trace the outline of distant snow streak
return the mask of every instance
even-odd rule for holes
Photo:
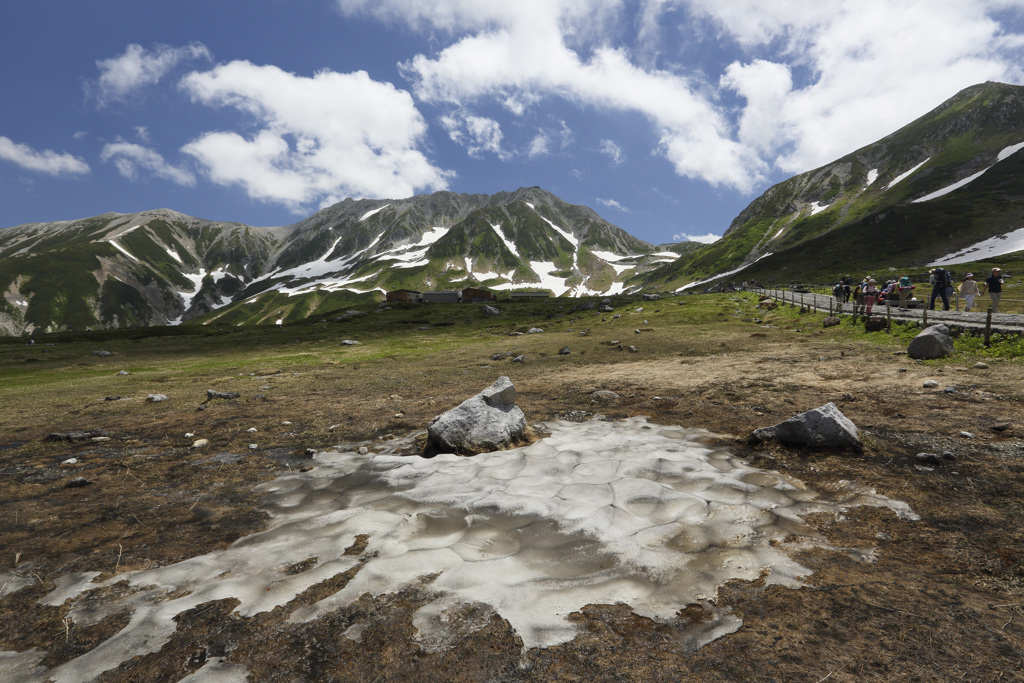
[[[379,212],[389,207],[391,204],[386,204],[378,208],[367,211],[359,220],[360,223]]]

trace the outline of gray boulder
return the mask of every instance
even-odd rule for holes
[[[496,316],[500,315],[500,310],[494,307],[487,305],[483,305],[482,309],[485,315],[490,316]]]
[[[657,301],[661,299],[661,295],[655,293],[653,294],[642,294],[642,301]]]
[[[952,354],[954,350],[953,341],[947,327],[942,324],[937,324],[927,328],[916,336],[909,345],[907,351],[908,356],[915,359],[935,359],[947,357]]]
[[[526,427],[525,415],[515,404],[517,392],[509,377],[502,376],[490,386],[453,409],[433,419],[428,426],[428,435],[424,453],[428,455],[444,452],[469,455],[502,449],[522,440]]]
[[[769,439],[775,439],[784,445],[817,449],[837,448],[861,450],[862,446],[857,427],[831,402],[822,407],[800,414],[774,426],[755,430],[747,441],[753,445]]]
[[[823,321],[823,327],[828,328],[840,325],[842,321],[837,317],[832,316],[826,317]]]

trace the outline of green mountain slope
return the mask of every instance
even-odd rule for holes
[[[1024,153],[1013,150],[1024,141],[1024,87],[987,82],[964,90],[928,114],[883,139],[824,166],[773,186],[741,212],[719,242],[692,251],[674,262],[634,279],[637,284],[677,288],[693,282],[753,278],[763,281],[828,281],[840,274],[916,268],[982,240],[1024,226]],[[927,197],[980,174],[964,185],[934,198]]]

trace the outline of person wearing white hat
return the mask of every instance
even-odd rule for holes
[[[970,312],[973,307],[975,297],[979,294],[979,288],[977,283],[974,279],[973,273],[967,273],[964,280],[958,287],[959,294],[964,298],[966,303],[965,308],[965,312]]]
[[[990,297],[992,305],[991,309],[993,313],[998,313],[998,307],[1001,296],[1003,280],[1001,276],[1001,268],[994,267],[990,276],[985,279],[985,287]]]

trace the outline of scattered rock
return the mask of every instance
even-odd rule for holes
[[[130,372],[123,370],[122,370],[117,373],[118,376],[127,376],[131,374]]]
[[[526,361],[526,356],[524,355],[519,355],[513,358],[512,358],[511,362],[516,363],[525,363]]]
[[[524,333],[516,331],[509,333],[509,336],[522,336]]]
[[[615,401],[621,399],[620,395],[613,391],[609,390],[597,390],[592,393],[591,396],[596,399],[602,401]]]
[[[571,354],[571,349],[567,346],[563,346],[558,352],[559,355],[567,355]]]
[[[886,319],[881,317],[870,317],[865,322],[865,332],[878,332],[886,329],[887,325]]]
[[[956,388],[951,386],[949,387],[945,387],[944,389],[944,393],[949,394],[955,394],[957,390],[956,389]]]
[[[240,398],[240,394],[236,392],[221,392],[209,389],[207,391],[207,401],[215,399],[223,399],[227,400]]]
[[[204,438],[203,439],[199,439],[193,442],[191,446],[192,449],[196,449],[203,448],[209,445],[209,440]]]
[[[940,464],[941,460],[939,455],[934,453],[921,452],[916,455],[915,458],[918,461],[923,463],[932,465],[936,465]]]
[[[257,428],[253,427],[251,427],[246,430],[248,434],[249,433],[255,433],[258,431]]]
[[[908,356],[917,359],[934,359],[947,357],[954,352],[953,342],[946,325],[938,324],[929,327],[917,335],[911,342],[907,350]]]
[[[65,484],[64,488],[78,488],[87,486],[92,484],[91,481],[83,477],[75,477],[70,480]]]
[[[119,395],[109,395],[111,396],[107,396],[103,399],[106,401],[116,401],[121,399],[122,397]]]
[[[76,431],[61,433],[51,433],[44,439],[47,441],[54,441],[77,442],[88,441],[98,437],[108,437],[109,435],[105,430],[99,429],[94,430],[82,431]]]
[[[341,345],[357,345],[361,342],[354,340],[349,339],[345,339],[340,342]]]
[[[357,452],[361,455],[368,455],[369,453],[369,448],[365,446],[360,446],[362,447],[359,447]]]
[[[94,355],[101,357],[110,357],[114,355],[113,353],[105,350],[101,350],[99,351],[94,351],[93,354]]]
[[[483,305],[482,309],[485,315],[490,316],[496,316],[500,315],[500,310],[494,307],[487,305]]]
[[[631,353],[637,353],[638,351],[637,347],[633,345],[631,345],[626,347],[627,351]]]
[[[609,312],[613,312],[614,310],[610,305],[606,304],[601,304],[598,309],[601,312],[607,313]]]
[[[657,301],[661,299],[661,296],[657,294],[642,294],[642,301]]]
[[[840,325],[842,321],[837,317],[832,316],[826,317],[823,321],[823,327],[828,328]]]
[[[1012,423],[1008,422],[1003,422],[995,424],[990,427],[991,430],[997,432],[1003,432],[1008,430],[1012,427]]]
[[[500,353],[496,353],[491,355],[489,359],[493,361],[497,361],[504,360],[515,356],[510,352],[502,352]]]
[[[786,445],[818,449],[827,448],[848,448],[860,451],[863,447],[856,426],[831,402],[819,408],[800,414],[774,426],[755,430],[748,440],[752,445],[773,438]]]
[[[988,369],[989,365],[983,362],[976,362],[974,366],[975,369]]]
[[[945,451],[942,455],[942,458],[946,460],[952,461],[956,460],[956,456],[953,452],[949,451]]]
[[[149,394],[146,399],[147,402],[154,403],[163,402],[169,400],[168,396],[161,394]]]
[[[962,431],[958,433],[960,437],[965,438],[971,439],[976,438],[974,434],[968,431]]]
[[[426,331],[431,329],[431,325],[422,325],[424,326],[419,326],[417,329],[420,331]]]
[[[65,460],[60,463],[63,465],[70,465],[77,464],[78,462],[77,458],[72,457]]]
[[[534,327],[528,330],[528,334],[544,333],[543,332],[545,331],[543,329]]]
[[[939,383],[937,381],[933,380],[927,380],[921,385],[925,388],[934,388],[938,387]]]
[[[523,411],[514,404],[518,393],[508,377],[502,376],[490,386],[453,409],[433,419],[429,424],[425,454],[447,452],[468,455],[505,448],[521,440],[526,430],[526,420]]]

